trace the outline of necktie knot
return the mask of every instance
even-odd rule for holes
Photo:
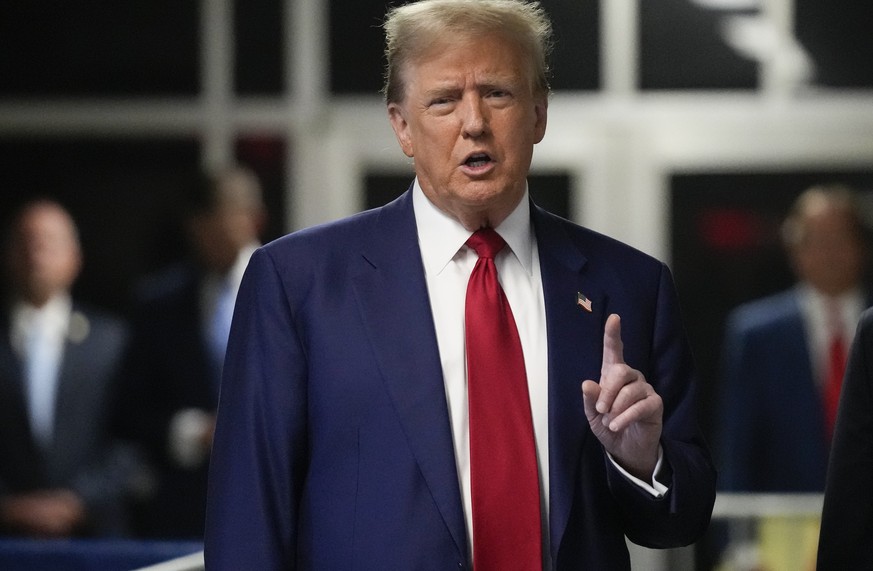
[[[468,246],[475,250],[480,258],[488,258],[493,259],[502,249],[506,244],[502,237],[492,228],[481,228],[474,233],[466,242]]]

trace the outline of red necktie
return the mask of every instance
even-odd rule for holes
[[[836,419],[841,388],[846,364],[847,354],[846,343],[843,335],[842,320],[839,314],[839,308],[836,306],[831,309],[830,327],[831,331],[831,338],[828,350],[827,375],[825,380],[824,395],[826,430],[828,442],[831,440]]]
[[[498,281],[494,257],[506,243],[493,229],[487,228],[475,232],[466,243],[480,256],[468,282],[465,317],[470,437],[474,569],[478,571],[541,570],[542,562],[540,499],[535,445],[524,361],[516,324],[506,297]]]

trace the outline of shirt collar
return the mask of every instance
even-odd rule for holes
[[[828,321],[828,303],[835,303],[841,314],[844,326],[847,330],[854,331],[855,323],[866,305],[866,299],[859,288],[854,288],[836,297],[829,297],[816,290],[810,283],[802,282],[797,287],[801,297],[803,306],[809,317],[825,325]]]
[[[438,208],[425,196],[416,177],[413,187],[413,204],[422,258],[426,274],[437,275],[447,266],[472,234],[455,219]],[[532,273],[533,236],[530,221],[530,206],[527,187],[518,206],[495,230],[506,242],[512,252],[528,274]]]
[[[240,282],[241,282],[249,261],[252,255],[259,246],[258,242],[252,242],[243,247],[239,252],[235,263],[228,275],[228,278],[233,285],[234,289],[238,289]]]
[[[54,335],[60,337],[66,336],[72,310],[72,300],[69,294],[64,293],[53,297],[41,307],[34,306],[21,300],[16,301],[11,308],[11,334],[13,345],[20,349],[23,345],[28,334],[37,323],[47,328]]]
[[[829,297],[822,293],[807,282],[802,282],[798,285],[802,295],[806,296],[811,300],[823,306],[830,300],[841,306],[848,305],[856,306],[864,304],[864,297],[859,287],[853,288],[835,297]]]
[[[12,311],[13,320],[23,322],[29,324],[37,320],[53,323],[62,323],[67,319],[72,308],[72,300],[68,294],[59,294],[48,300],[43,306],[39,307],[34,306],[21,300],[16,301],[13,306]]]
[[[206,275],[204,281],[207,289],[219,291],[222,287],[228,287],[235,292],[238,288],[241,282],[249,261],[253,253],[260,246],[255,241],[242,247],[238,253],[235,261],[233,265],[227,273],[222,275],[216,272],[211,272]]]

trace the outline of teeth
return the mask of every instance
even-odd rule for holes
[[[480,155],[476,155],[472,156],[467,160],[467,165],[475,167],[483,166],[490,161],[490,157],[481,153]]]

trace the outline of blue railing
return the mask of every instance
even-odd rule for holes
[[[121,539],[103,540],[39,540],[0,538],[0,571],[129,571],[202,551],[203,547],[202,542],[190,541],[181,542],[171,541],[141,541]]]

